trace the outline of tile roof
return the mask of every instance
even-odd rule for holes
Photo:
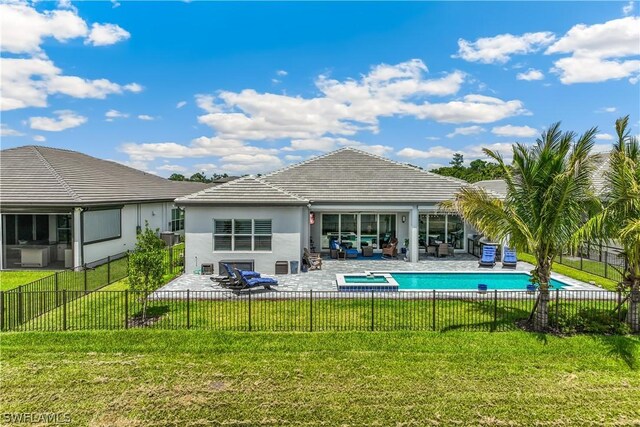
[[[595,194],[598,195],[603,196],[605,192],[606,178],[606,174],[609,169],[609,153],[600,153],[595,155],[594,156],[594,162],[596,166],[593,172],[592,179],[592,183]]]
[[[0,151],[0,203],[4,206],[85,206],[129,202],[169,201],[211,185],[191,182],[175,182],[113,162],[99,159],[74,151],[38,146],[24,146]]]
[[[506,182],[502,179],[496,179],[494,180],[486,180],[475,182],[473,185],[480,187],[488,191],[493,193],[503,200],[507,194],[507,187]]]
[[[275,205],[304,205],[308,204],[308,200],[293,194],[289,193],[266,182],[259,178],[248,176],[183,197],[177,199],[176,202],[180,204],[199,204],[254,205],[257,203]]]
[[[349,147],[345,148],[293,165],[258,178],[252,178],[251,185],[243,179],[179,199],[178,203],[236,203],[240,201],[253,204],[270,203],[274,198],[278,200],[276,190],[283,193],[278,197],[288,197],[313,203],[348,203],[352,202],[395,203],[418,203],[439,202],[451,198],[462,187],[469,184],[461,180],[442,176],[405,164],[394,161]],[[272,187],[269,194],[264,194],[268,185]]]

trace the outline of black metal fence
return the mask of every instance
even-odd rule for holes
[[[562,254],[554,258],[554,262],[563,265],[609,279],[613,280],[618,282],[622,280],[623,274],[626,267],[625,258],[622,254],[621,249],[604,245],[584,244],[574,251],[567,250]],[[482,253],[482,247],[486,244],[472,239],[468,239],[468,253],[477,257],[480,257]],[[497,257],[500,257],[499,252]]]
[[[90,330],[138,328],[255,331],[324,331],[357,330],[386,331],[392,330],[473,331],[505,331],[518,329],[527,322],[536,304],[537,294],[523,291],[492,291],[487,293],[442,291],[406,292],[267,292],[263,293],[219,291],[171,291],[155,292],[148,296],[130,291],[97,291],[85,296],[82,291],[64,290],[3,293],[1,300],[2,330],[38,331]],[[564,332],[626,333],[624,322],[628,303],[619,292],[595,291],[570,291],[554,290],[549,305],[549,322],[551,328]],[[27,318],[24,314],[36,311],[30,308],[52,300],[60,301],[60,305],[40,316]],[[142,313],[145,300],[147,305],[144,319]],[[21,315],[25,321],[14,321]]]
[[[128,251],[84,265],[80,268],[60,271],[29,283],[4,292],[0,306],[3,310],[2,321],[4,326],[8,329],[14,328],[74,300],[127,277],[128,273]],[[163,264],[165,268],[165,274],[173,276],[183,273],[184,263],[184,244],[164,249]]]

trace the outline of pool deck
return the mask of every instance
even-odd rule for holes
[[[418,263],[411,263],[400,260],[391,259],[377,260],[335,260],[327,259],[323,260],[322,270],[316,270],[305,273],[271,276],[263,275],[265,277],[274,277],[280,282],[276,292],[286,291],[307,292],[311,290],[316,291],[337,291],[336,274],[361,274],[369,271],[382,272],[476,272],[484,271],[489,272],[515,271],[530,272],[534,267],[530,264],[519,261],[516,269],[503,269],[499,262],[494,268],[479,268],[477,258],[467,254],[458,254],[454,257],[437,259],[433,258],[420,259]],[[226,290],[206,276],[187,273],[180,276],[161,288],[156,292],[169,291],[217,291]],[[601,288],[555,273],[551,276],[571,286],[570,289],[587,291],[601,290]],[[264,293],[263,289],[257,289],[251,292]]]

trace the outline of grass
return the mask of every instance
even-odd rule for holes
[[[55,274],[55,271],[49,270],[21,270],[19,271],[0,271],[0,290],[5,291],[16,288],[17,287],[32,282],[41,278]]]
[[[609,279],[574,268],[570,266],[561,264],[555,261],[551,270],[555,272],[586,283],[595,282],[596,284],[604,289],[613,291],[617,290],[617,282],[613,280]],[[535,259],[532,255],[521,253],[517,255],[519,260],[535,265]],[[567,263],[567,259],[563,259],[563,263]],[[598,263],[595,261],[588,261],[594,263]],[[579,260],[577,266],[579,265]]]
[[[577,336],[566,338],[520,332],[490,333],[451,332],[446,334],[425,332],[255,333],[131,330],[119,331],[48,333],[7,333],[2,336],[0,399],[3,413],[69,412],[72,425],[120,426],[271,425],[332,425],[355,426],[384,425],[552,425],[556,426],[633,425],[640,423],[640,376],[638,372],[640,339],[627,336]]]

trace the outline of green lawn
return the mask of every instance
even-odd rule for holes
[[[588,283],[593,281],[599,286],[608,290],[617,290],[617,283],[616,281],[583,271],[577,269],[570,266],[561,264],[558,262],[554,262],[552,269],[555,272],[564,275],[568,277]],[[532,255],[521,253],[518,254],[518,259],[529,263],[535,265],[535,259]],[[563,258],[563,263],[567,264],[568,260]],[[601,264],[594,261],[587,261],[592,263]],[[575,266],[579,266],[579,261]]]
[[[448,333],[412,332],[262,333],[133,330],[108,332],[6,333],[2,335],[0,402],[3,413],[69,412],[73,425],[135,426],[249,425],[361,426],[376,425],[502,425],[517,426],[540,425],[637,425],[640,421],[639,337],[622,336],[577,336],[565,338],[521,332],[489,333],[454,332]]]
[[[49,276],[55,273],[55,271],[47,270],[22,270],[18,271],[0,271],[0,290],[5,291],[15,288],[24,284],[30,283],[43,277]]]

